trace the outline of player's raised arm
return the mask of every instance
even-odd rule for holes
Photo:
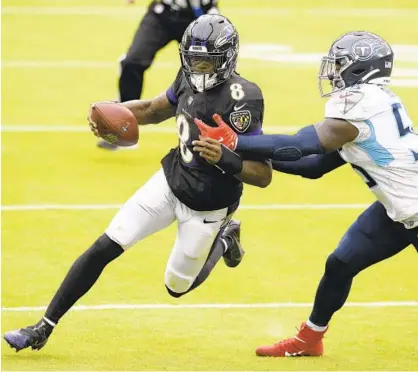
[[[167,93],[163,93],[150,100],[136,100],[128,101],[120,103],[132,111],[136,118],[139,125],[153,124],[157,124],[170,118],[175,116],[176,107],[168,100]]]
[[[178,103],[178,97],[183,93],[185,88],[182,71],[180,68],[174,81],[167,91],[157,96],[151,100],[133,100],[122,103],[132,111],[137,119],[139,125],[148,124],[157,124],[170,118],[175,116],[176,110]]]
[[[90,107],[87,119],[91,130],[95,136],[102,138],[113,146],[121,146],[123,147],[136,145],[138,138],[138,129],[137,125],[156,124],[161,122],[175,115],[175,107],[170,102],[166,93],[163,93],[150,100],[133,100],[122,103],[112,102],[101,102],[93,103]]]

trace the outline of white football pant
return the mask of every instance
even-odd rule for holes
[[[172,291],[178,293],[184,293],[190,288],[203,267],[212,246],[219,232],[228,222],[233,214],[228,215],[228,208],[211,211],[196,211],[191,209],[177,199],[169,187],[164,172],[160,169],[132,196],[116,214],[106,231],[109,238],[121,245],[125,250],[146,237],[170,225],[176,220],[178,221],[178,228],[176,240],[167,264],[165,274],[165,285]]]

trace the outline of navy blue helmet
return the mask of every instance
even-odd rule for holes
[[[390,78],[393,66],[394,54],[389,44],[383,39],[377,35],[370,32],[361,31],[347,33],[338,38],[332,45],[327,56],[323,57],[318,77],[321,96],[328,96],[347,87],[363,83],[381,84],[386,85],[390,83]],[[325,93],[323,83],[324,80],[331,84],[331,92]]]

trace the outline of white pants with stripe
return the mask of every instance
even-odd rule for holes
[[[166,267],[165,276],[165,284],[172,291],[178,293],[184,293],[190,288],[205,263],[211,248],[220,230],[229,220],[232,215],[228,215],[228,208],[211,211],[194,211],[179,201],[171,191],[168,185],[164,172],[160,169],[125,203],[112,220],[106,231],[109,238],[121,245],[125,250],[146,237],[168,226],[177,220],[178,224],[177,236]]]

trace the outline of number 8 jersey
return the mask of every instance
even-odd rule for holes
[[[344,145],[340,151],[342,158],[352,165],[386,209],[389,217],[395,221],[403,222],[408,229],[418,226],[418,134],[413,132],[413,124],[406,111],[399,97],[385,87],[373,84],[363,84],[351,87],[334,94],[326,104],[326,117],[346,120],[355,126],[360,132],[354,141]]]
[[[177,132],[179,140],[178,147],[170,151],[162,160],[162,165],[169,185],[173,193],[179,200],[190,208],[198,211],[222,209],[238,203],[242,193],[242,182],[235,177],[227,174],[223,174],[221,170],[207,162],[193,151],[192,141],[199,139],[199,130],[194,122],[194,118],[199,118],[209,125],[215,126],[211,116],[216,113],[238,133],[252,135],[261,134],[264,108],[262,93],[258,86],[235,73],[225,82],[213,88],[200,93],[192,90],[187,83],[182,71],[180,70],[175,81],[166,93],[170,103],[176,107]]]

